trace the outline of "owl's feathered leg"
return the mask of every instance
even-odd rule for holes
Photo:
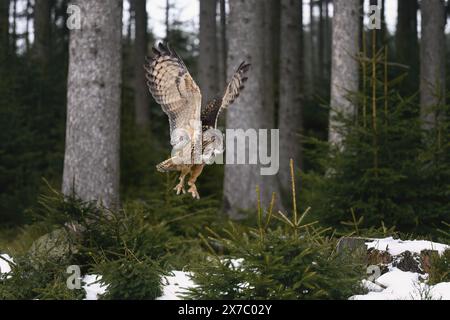
[[[198,192],[195,183],[197,179],[201,174],[204,167],[204,164],[200,164],[202,165],[194,165],[191,170],[191,174],[190,178],[188,182],[189,187],[188,192],[191,193],[193,198],[196,199],[200,199],[199,193]]]
[[[178,191],[177,192],[177,195],[180,195],[181,193],[185,194],[186,192],[184,187],[186,174],[187,175],[190,171],[190,167],[185,167],[181,169],[181,173],[179,179],[180,182],[175,186],[174,190]]]

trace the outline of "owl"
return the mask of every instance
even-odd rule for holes
[[[201,199],[195,184],[201,174],[206,163],[217,153],[223,151],[215,149],[217,135],[207,133],[216,128],[220,113],[232,104],[244,88],[244,84],[248,79],[246,75],[250,67],[245,61],[240,64],[221,96],[213,99],[203,106],[200,89],[191,76],[185,64],[176,52],[167,45],[161,43],[152,49],[153,56],[148,58],[144,67],[149,90],[153,97],[168,117],[170,129],[170,141],[173,148],[171,157],[156,166],[158,172],[166,172],[175,171],[180,172],[179,182],[174,189],[177,194],[185,193],[185,180],[188,175],[188,191],[194,199]]]

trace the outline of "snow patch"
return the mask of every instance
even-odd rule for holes
[[[418,273],[406,272],[400,270],[396,268],[392,268],[392,270],[378,278],[376,281],[379,285],[370,282],[365,280],[363,282],[365,286],[370,292],[364,295],[356,295],[351,297],[350,300],[446,300],[450,299],[450,283],[441,283],[434,286],[430,286],[420,281],[420,276]],[[383,285],[385,289],[382,288]]]
[[[107,289],[108,285],[102,285],[98,282],[103,278],[99,275],[87,275],[85,276],[84,276],[82,281],[86,284],[82,287],[86,292],[86,296],[84,300],[98,300],[99,296],[105,293]]]
[[[412,272],[406,272],[392,266],[392,262],[389,266],[389,271],[381,276],[374,282],[363,280],[363,285],[369,292],[364,295],[356,295],[349,298],[352,300],[450,300],[450,283],[441,283],[431,286],[425,283],[428,278],[428,274],[422,275]],[[366,243],[368,250],[372,248],[381,251],[387,251],[394,259],[398,256],[407,251],[413,253],[419,254],[424,250],[434,250],[441,254],[446,250],[450,249],[448,245],[422,240],[410,240],[404,241],[390,237],[383,239],[376,239]]]
[[[11,272],[11,268],[10,264],[13,263],[14,263],[12,258],[9,255],[5,254],[0,254],[0,275],[9,273]]]
[[[410,251],[412,253],[419,253],[424,250],[431,250],[438,251],[441,255],[446,249],[450,249],[450,246],[443,244],[422,240],[408,240],[404,241],[399,239],[394,239],[391,237],[383,239],[376,239],[373,241],[365,243],[369,249],[373,248],[382,251],[386,251],[393,256],[398,255],[406,251]]]
[[[432,287],[430,292],[433,297],[439,297],[443,300],[450,300],[450,282],[445,282],[447,283],[441,283],[437,284]]]
[[[187,272],[179,271],[172,271],[173,276],[164,277],[163,281],[165,282],[163,285],[163,295],[156,300],[183,300],[178,296],[186,293],[187,289],[195,287],[194,283],[191,279],[191,274]]]

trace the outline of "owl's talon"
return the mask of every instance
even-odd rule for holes
[[[185,194],[186,192],[185,187],[184,189],[184,184],[181,183],[181,182],[172,190],[175,190],[177,195],[180,195],[181,193]]]
[[[194,183],[188,190],[188,192],[192,194],[193,199],[195,199],[199,200],[200,198],[199,194],[195,185]]]

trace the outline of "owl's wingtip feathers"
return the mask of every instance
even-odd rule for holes
[[[238,71],[247,72],[251,66],[251,64],[246,62],[245,60],[239,65],[238,70]]]

